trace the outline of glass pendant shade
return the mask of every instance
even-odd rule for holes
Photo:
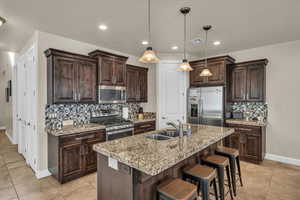
[[[159,62],[159,58],[156,55],[152,48],[153,47],[148,47],[141,58],[139,60],[140,62],[145,63],[157,63]]]
[[[208,77],[213,75],[208,68],[205,68],[205,70],[204,68],[200,74],[201,77]]]
[[[179,68],[177,69],[180,71],[192,71],[193,69],[190,65],[187,59],[183,59],[183,60]]]

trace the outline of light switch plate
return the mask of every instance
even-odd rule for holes
[[[73,122],[75,121],[71,120],[64,120],[63,122],[63,126],[68,126],[73,125]]]
[[[110,157],[108,159],[108,166],[116,170],[118,170],[118,161],[117,160]]]

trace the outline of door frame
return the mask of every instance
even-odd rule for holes
[[[162,121],[162,106],[160,102],[160,93],[161,85],[160,81],[161,75],[161,70],[160,70],[163,66],[165,64],[174,64],[174,70],[177,70],[181,62],[181,60],[161,60],[156,66],[156,95],[157,119],[157,127],[161,127]],[[184,77],[184,80],[182,80],[183,87],[185,88],[184,94],[182,98],[184,103],[183,106],[183,115],[184,115],[183,123],[186,123],[187,121],[187,91],[189,83],[187,82],[189,81],[188,76],[188,72],[183,72],[181,73],[186,73]],[[176,64],[178,66],[175,68]]]

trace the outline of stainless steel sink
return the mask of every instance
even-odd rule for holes
[[[169,137],[178,137],[179,136],[179,132],[175,129],[168,129],[166,130],[165,130],[158,132],[158,134]]]
[[[152,134],[154,135],[149,135],[145,137],[147,138],[157,140],[167,140],[171,138],[172,137],[168,137],[163,135],[157,134]]]

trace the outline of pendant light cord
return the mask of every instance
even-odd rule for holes
[[[208,30],[206,30],[205,43],[205,49],[204,53],[205,59],[205,66],[207,69],[207,57],[206,53],[207,49],[207,41],[208,35],[207,37],[208,33]]]
[[[151,18],[150,9],[151,3],[150,5],[150,0],[148,0],[148,41],[149,39],[148,43],[149,41],[149,46],[151,46],[151,32],[150,34],[151,30],[150,32],[151,28],[151,23],[150,16]]]
[[[186,57],[186,14],[184,14],[184,59],[188,59]]]

